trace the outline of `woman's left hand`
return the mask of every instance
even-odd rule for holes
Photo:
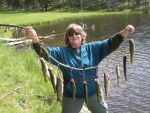
[[[135,28],[131,25],[129,25],[125,27],[126,28],[119,33],[124,37],[126,37],[130,34],[133,34],[135,30]]]

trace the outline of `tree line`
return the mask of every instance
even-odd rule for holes
[[[120,10],[124,10],[126,7],[134,9],[137,8],[143,9],[141,8],[148,9],[149,4],[149,0],[0,0],[0,8],[3,9],[6,7],[13,9],[28,10],[32,9],[35,10],[46,10],[44,11],[50,10],[54,10],[54,9],[70,7],[71,8],[79,8],[80,10],[87,9],[99,9],[106,8],[108,10],[115,10],[117,7]]]

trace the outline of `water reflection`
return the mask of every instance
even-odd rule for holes
[[[99,69],[99,74],[101,75],[100,80],[103,87],[103,74],[106,70],[109,73],[110,77],[111,84],[111,88],[109,98],[110,99],[106,100],[110,109],[113,113],[148,113],[150,110],[150,82],[149,84],[150,79],[149,75],[150,71],[150,36],[150,15],[148,14],[126,14],[122,15],[101,15],[93,17],[79,19],[60,21],[59,23],[55,24],[47,24],[40,26],[34,26],[39,36],[40,35],[47,35],[55,31],[56,35],[56,37],[55,38],[47,39],[43,40],[45,44],[53,46],[60,46],[64,45],[64,41],[63,34],[64,33],[67,26],[71,23],[79,23],[77,24],[83,23],[87,25],[87,28],[84,28],[88,35],[87,38],[87,42],[102,40],[115,33],[123,29],[126,25],[131,24],[136,27],[136,32],[129,38],[134,38],[135,42],[136,51],[135,56],[135,62],[133,65],[129,64],[130,60],[128,39],[126,39],[119,49],[109,56],[100,64]],[[117,64],[121,65],[120,66],[121,72],[121,86],[119,89],[117,86],[117,82],[115,70],[115,65]],[[127,57],[127,73],[128,81],[124,81],[122,61],[124,55],[128,56]],[[94,25],[95,25],[94,29],[92,29],[93,24]],[[57,35],[60,34],[62,35]]]
[[[150,40],[150,23],[148,20],[145,22],[149,22],[149,23],[141,25],[137,27],[136,28],[136,32],[129,38],[134,38],[136,51],[135,52],[135,61],[133,65],[130,64],[129,46],[128,39],[126,39],[119,49],[105,59],[106,60],[102,62],[102,66],[100,63],[99,71],[102,75],[107,70],[110,75],[111,87],[110,96],[108,100],[107,101],[109,107],[113,113],[149,113],[150,109],[149,107],[150,103],[150,85],[149,81],[150,81],[149,75],[150,71],[149,72],[150,66],[150,56],[149,58],[150,52],[150,44],[149,46]],[[117,83],[115,69],[115,65],[117,64],[121,65],[120,66],[121,72],[121,87],[119,88],[117,87]],[[123,68],[122,64],[123,64],[122,60],[124,55],[128,56],[127,57],[127,73],[128,81],[125,81],[123,72]],[[103,76],[101,76],[101,83],[103,83]],[[141,36],[141,32],[142,30],[142,34]]]

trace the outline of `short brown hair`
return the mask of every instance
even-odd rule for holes
[[[74,24],[70,24],[67,28],[65,32],[65,40],[66,46],[71,46],[69,40],[69,34],[77,32],[81,33],[81,36],[82,40],[81,44],[85,43],[85,39],[87,35],[86,33],[80,25],[73,23]]]

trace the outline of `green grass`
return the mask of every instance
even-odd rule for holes
[[[42,99],[36,97],[35,95],[39,95],[48,97],[49,96],[56,98],[56,94],[54,94],[51,83],[49,81],[48,83],[44,82],[43,75],[41,69],[41,65],[37,57],[37,56],[32,48],[30,48],[25,51],[18,51],[13,47],[1,45],[3,44],[1,42],[0,47],[0,78],[1,76],[0,83],[0,98],[8,93],[14,89],[18,87],[20,87],[19,92],[16,92],[9,95],[6,98],[0,99],[0,113],[48,113],[46,112],[55,113],[59,113],[61,110],[60,104],[55,100],[57,99],[49,99],[45,101]],[[26,102],[26,104],[32,106],[32,109],[29,109],[25,110],[19,105],[18,100],[23,98]]]

